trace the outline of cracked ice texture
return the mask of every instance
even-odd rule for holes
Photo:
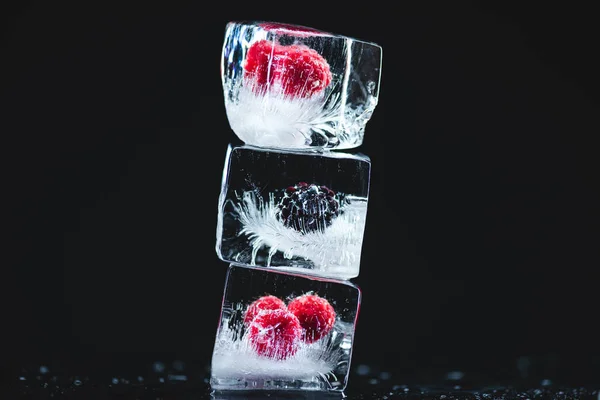
[[[362,145],[366,124],[370,119],[378,101],[382,59],[382,48],[377,44],[301,26],[268,22],[229,22],[227,26],[222,52],[221,73],[227,117],[232,130],[246,144],[262,147],[285,149],[347,149]]]

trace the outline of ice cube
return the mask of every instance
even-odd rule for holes
[[[276,390],[283,389],[336,392],[345,390],[349,374],[355,327],[361,300],[360,288],[349,281],[341,281],[307,275],[303,275],[231,263],[228,269],[221,311],[211,363],[211,389],[218,391],[243,390]]]
[[[231,22],[226,25],[225,39],[223,44],[221,73],[227,117],[231,128],[242,141],[250,145],[288,149],[310,149],[318,148],[341,149],[355,148],[362,144],[366,124],[370,119],[378,101],[383,49],[377,44],[301,26],[269,22]]]
[[[370,159],[365,155],[326,151],[322,152],[304,152],[285,150],[270,150],[247,145],[235,146],[230,144],[227,150],[218,210],[216,248],[219,258],[224,261],[343,279],[348,279],[358,276],[367,212],[370,171]]]

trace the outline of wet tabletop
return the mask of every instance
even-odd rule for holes
[[[600,385],[570,385],[537,376],[492,382],[476,373],[456,370],[431,372],[419,377],[390,372],[374,366],[359,364],[352,368],[348,387],[343,393],[329,394],[317,392],[260,392],[212,392],[209,382],[209,366],[192,364],[177,360],[172,362],[155,361],[143,366],[129,368],[129,373],[109,374],[105,372],[93,374],[80,374],[75,370],[68,370],[47,365],[31,365],[21,368],[20,373],[11,376],[15,399],[48,399],[53,398],[90,399],[212,399],[216,400],[237,399],[374,399],[438,399],[442,400],[477,399],[587,399],[600,400]]]

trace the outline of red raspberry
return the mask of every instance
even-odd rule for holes
[[[266,310],[286,309],[286,305],[284,301],[275,296],[271,295],[267,295],[261,297],[250,304],[245,313],[244,318],[244,323],[247,327],[257,315],[262,312]]]
[[[332,75],[326,60],[315,50],[303,45],[293,45],[285,46],[266,40],[261,40],[256,42],[248,49],[244,66],[245,72],[245,77],[252,81],[253,89],[263,94],[267,89],[277,83],[281,86],[284,94],[293,97],[309,97],[324,90],[331,83]]]
[[[294,355],[298,349],[302,334],[302,328],[298,319],[295,315],[284,309],[278,309],[276,310],[266,310],[257,315],[251,323],[248,329],[248,336],[251,346],[259,355],[280,360],[283,360]]]
[[[326,299],[315,294],[304,294],[292,300],[288,305],[288,310],[298,318],[303,329],[303,340],[308,343],[312,343],[320,339],[329,333],[332,329],[335,322],[336,316],[334,308]]]

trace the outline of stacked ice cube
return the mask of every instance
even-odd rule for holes
[[[211,366],[211,387],[216,391],[245,390],[288,390],[342,392],[347,384],[355,329],[361,298],[360,288],[350,280],[358,276],[367,211],[371,162],[366,154],[339,152],[362,145],[366,125],[377,103],[383,50],[376,44],[297,25],[254,22],[231,22],[227,25],[222,53],[221,73],[227,117],[233,131],[242,144],[230,144],[227,149],[219,202],[216,244],[217,257],[229,264]]]

